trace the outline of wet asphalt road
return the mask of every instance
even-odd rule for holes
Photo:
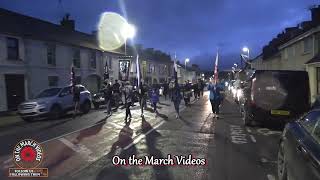
[[[139,107],[133,108],[133,120],[125,125],[123,118],[124,114],[120,111],[107,119],[102,118],[106,115],[102,109],[75,119],[66,118],[61,120],[37,122],[33,123],[32,128],[27,128],[27,124],[12,127],[0,132],[0,140],[10,146],[1,147],[0,159],[3,163],[3,172],[13,164],[8,161],[10,152],[17,141],[24,138],[33,138],[43,143],[46,156],[42,166],[49,168],[49,178],[54,179],[119,179],[169,179],[204,179],[231,180],[235,179],[270,180],[276,179],[276,158],[280,131],[257,127],[251,127],[247,128],[243,126],[237,106],[228,98],[224,101],[221,111],[221,118],[217,119],[212,117],[210,104],[205,96],[186,109],[183,105],[182,118],[177,120],[174,113],[173,108],[169,101],[163,102],[159,110],[161,114],[158,118],[151,112],[146,112],[145,118],[140,117]],[[138,157],[151,156],[158,158],[164,158],[169,154],[173,156],[178,155],[186,156],[190,154],[195,158],[206,158],[206,166],[152,166],[148,165],[142,166],[116,166],[111,163],[112,158],[116,155],[126,159],[133,154]],[[87,126],[93,127],[78,131]],[[6,173],[2,173],[3,178]],[[74,131],[74,133],[66,134]]]

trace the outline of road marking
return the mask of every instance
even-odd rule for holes
[[[124,127],[120,125],[113,122],[109,122],[109,124],[117,128],[123,129],[122,128]]]
[[[59,140],[59,139],[64,137],[75,133],[92,127],[99,125],[103,123],[106,123],[102,121],[103,122],[101,122],[87,126],[80,129],[69,132],[53,138],[46,140],[42,142],[39,142],[39,144],[43,144],[49,142],[53,140]],[[12,158],[10,158],[6,160],[3,163],[3,164],[7,164],[11,162],[12,162]],[[117,118],[123,114],[121,113],[119,113],[112,117]],[[163,124],[165,122],[163,121],[157,125],[159,125],[159,126]],[[185,107],[180,110],[182,111],[187,108]],[[114,123],[113,125],[119,126]],[[109,122],[107,123],[112,123],[110,122]],[[150,130],[149,134],[151,132]],[[113,116],[109,117],[110,118]],[[129,148],[128,145],[127,147]]]
[[[265,128],[261,128],[257,129],[257,132],[261,134],[266,136],[273,135],[279,135],[283,132],[279,131],[273,131],[269,129]]]
[[[277,164],[277,161],[271,161],[265,158],[261,158],[261,162],[264,163],[272,163]]]
[[[153,131],[157,129],[159,127],[164,123],[165,123],[165,121],[161,121],[161,122],[157,124],[151,129],[144,134],[140,134],[139,136],[134,139],[134,141],[122,149],[126,150],[132,146],[136,144],[142,140],[144,138]]]
[[[66,146],[70,148],[74,151],[82,155],[80,156],[83,157],[87,157],[87,161],[92,162],[94,162],[97,158],[98,157],[94,157],[90,156],[94,153],[91,150],[84,145],[80,143],[76,144],[72,143],[72,142],[65,138],[60,138],[59,141],[66,145]]]
[[[243,144],[248,143],[247,139],[246,138],[246,134],[244,132],[243,128],[242,128],[238,125],[230,125],[230,134],[232,143],[239,144]]]
[[[251,128],[250,130],[247,126],[246,128],[247,132],[252,133]]]
[[[249,135],[252,141],[252,142],[256,143],[257,142],[254,136],[253,135]]]
[[[275,176],[270,174],[267,175],[268,180],[275,180]]]

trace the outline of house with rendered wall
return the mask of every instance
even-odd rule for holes
[[[116,52],[104,52],[97,44],[96,39],[94,34],[87,34],[75,30],[75,22],[67,16],[64,17],[60,25],[27,16],[3,9],[0,9],[0,21],[2,25],[0,29],[0,112],[9,110],[16,109],[18,104],[25,100],[33,98],[42,90],[51,87],[70,85],[70,69],[74,64],[77,82],[83,84],[92,92],[97,92],[102,84],[105,65],[108,61],[110,76],[113,79],[117,79],[119,69],[117,61],[118,57],[122,53]]]
[[[303,22],[296,27],[286,28],[286,30],[271,41],[268,46],[265,46],[263,53],[255,58],[252,62],[251,67],[257,70],[294,70],[307,71],[309,76],[310,91],[311,99],[310,99],[312,104],[314,102],[316,97],[320,95],[320,7],[314,7],[310,9],[311,11],[312,20]]]

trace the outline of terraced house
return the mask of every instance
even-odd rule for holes
[[[97,91],[103,79],[104,69],[106,62],[108,62],[112,78],[117,79],[118,65],[116,61],[121,52],[106,52],[99,48],[94,34],[87,34],[75,30],[75,22],[66,16],[62,19],[60,25],[55,24],[9,11],[4,9],[0,9],[0,23],[1,21],[0,31],[0,111],[5,111],[15,109],[20,102],[33,97],[45,88],[56,86],[65,86],[70,84],[70,69],[72,64],[74,64],[78,83],[82,83],[92,92]]]
[[[315,6],[310,9],[312,18],[311,21],[307,21],[300,23],[297,27],[293,27],[287,28],[275,38],[266,46],[263,49],[263,53],[254,59],[252,64],[252,68],[259,70],[298,70],[307,71],[309,75],[309,79],[311,99],[311,103],[315,101],[316,97],[320,95],[320,6]]]

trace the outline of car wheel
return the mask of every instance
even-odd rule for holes
[[[54,105],[51,109],[50,114],[50,118],[53,119],[57,119],[61,116],[62,112],[62,110],[58,105]]]
[[[278,169],[277,167],[278,171],[278,176],[279,180],[288,180],[287,173],[287,169],[286,160],[284,152],[284,145],[282,141],[280,144],[280,145],[278,153],[278,158],[277,163]]]
[[[29,117],[21,117],[24,121],[28,122],[32,122],[33,120],[33,118]]]
[[[85,101],[83,105],[82,106],[82,112],[86,114],[90,111],[91,107],[91,105],[90,101]]]

